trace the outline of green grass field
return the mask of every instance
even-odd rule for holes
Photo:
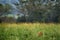
[[[42,23],[26,23],[12,24],[7,23],[3,23],[1,24],[0,25],[0,40],[60,40],[60,24],[46,23],[48,24]]]

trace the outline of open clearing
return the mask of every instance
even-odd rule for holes
[[[17,24],[13,23],[11,24],[7,23],[3,23],[1,24],[0,25],[0,40],[60,40],[60,24],[46,23],[48,24],[42,23],[19,23]]]

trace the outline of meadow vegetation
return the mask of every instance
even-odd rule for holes
[[[2,24],[4,23],[0,24],[0,40],[60,40],[60,31],[59,33],[60,29],[60,24],[56,24],[50,23],[47,24],[43,23],[17,23],[19,24],[11,23],[13,24],[6,23]]]

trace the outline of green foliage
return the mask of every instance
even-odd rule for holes
[[[60,23],[60,1],[59,0],[58,1],[56,0],[57,2],[50,2],[50,1],[46,2],[46,3],[45,2],[41,2],[41,0],[20,0],[20,4],[19,5],[18,4],[14,4],[18,10],[24,14],[24,16],[20,18],[18,17],[17,21],[19,22],[20,21],[21,22],[21,21],[26,21],[27,22],[27,21],[34,21],[34,22],[59,22]],[[1,16],[1,15],[6,13],[7,14],[11,13],[10,11],[11,11],[11,5],[7,4],[4,6],[2,4],[0,4],[0,12],[2,11],[2,13],[0,13]],[[26,17],[25,15],[28,15],[28,17]],[[53,1],[51,0],[51,1]],[[45,4],[44,3],[45,3]],[[13,11],[13,10],[12,10]],[[17,12],[18,13],[18,12]]]
[[[0,6],[0,17],[2,14],[3,11],[4,13],[4,7],[1,3]]]
[[[36,24],[35,26],[34,24],[32,25],[30,24],[30,26],[28,25],[28,26],[26,26],[22,24],[21,26],[20,24],[17,24],[17,26],[15,27],[13,26],[12,28],[11,25],[10,26],[6,26],[6,27],[5,26],[3,28],[2,25],[0,25],[0,40],[60,40],[60,32],[59,31],[60,31],[60,25],[59,24],[48,24],[47,26],[46,24],[40,24],[40,25],[39,24]],[[43,33],[43,34],[39,35],[39,32]],[[20,25],[19,27],[18,25]],[[34,25],[34,26],[33,25]],[[28,27],[28,28],[27,27]],[[31,29],[30,29],[31,28]]]

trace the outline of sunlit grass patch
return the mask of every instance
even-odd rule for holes
[[[50,23],[47,24],[43,23],[17,23],[19,24],[14,23],[10,24],[11,23],[5,23],[3,24],[4,23],[0,24],[0,40],[60,40],[60,31],[59,33],[60,29],[60,24],[56,24]]]

